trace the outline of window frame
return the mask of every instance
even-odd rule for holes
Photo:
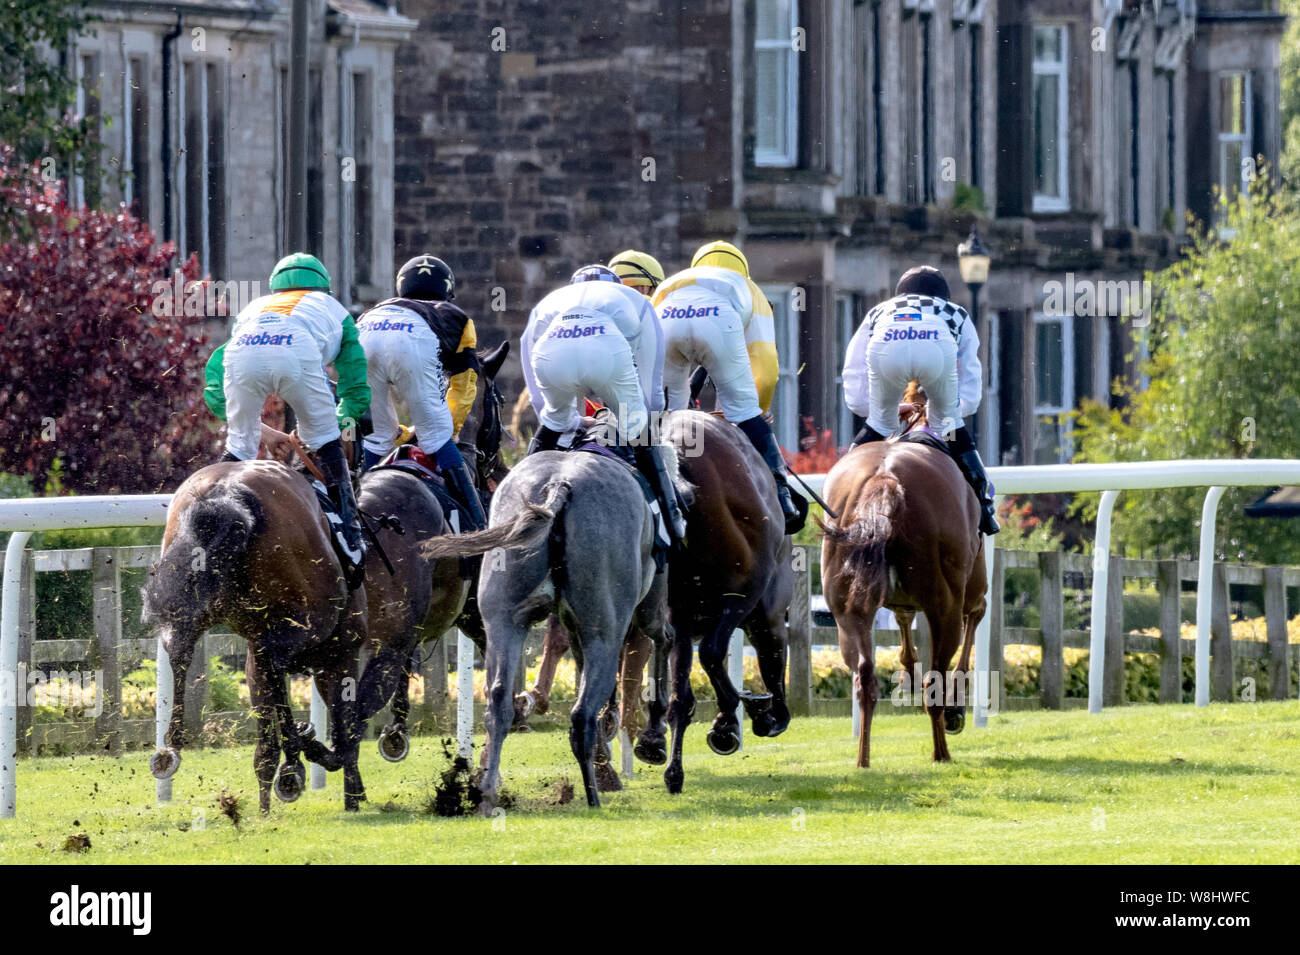
[[[799,360],[800,312],[792,307],[795,286],[791,284],[774,284],[759,287],[772,306],[774,335],[778,357],[778,378],[771,410],[773,414],[773,430],[779,445],[793,454],[799,451],[801,438],[798,378]]]
[[[1035,182],[1032,204],[1034,213],[1067,212],[1070,207],[1068,112],[1069,106],[1069,24],[1056,22],[1034,23],[1032,30],[1036,34],[1039,29],[1058,30],[1060,61],[1046,61],[1038,59],[1036,37],[1032,45],[1032,72],[1035,84],[1039,76],[1054,76],[1058,77],[1057,94],[1057,174],[1061,189],[1058,195],[1039,193]],[[1036,122],[1034,123],[1035,151],[1039,134]],[[1032,107],[1034,93],[1031,89],[1030,103]]]
[[[1076,404],[1074,316],[1070,314],[1052,315],[1036,311],[1033,316],[1034,324],[1034,403],[1032,411],[1035,441],[1029,452],[1030,463],[1038,463],[1039,447],[1037,443],[1038,427],[1042,419],[1050,416],[1058,418],[1055,424],[1058,440],[1056,451],[1056,463],[1068,463],[1071,456],[1070,443],[1070,425],[1068,421],[1060,421],[1059,417],[1073,410]],[[1050,324],[1059,324],[1061,329],[1061,402],[1050,404],[1044,402],[1038,391],[1038,342],[1041,327]]]
[[[800,115],[799,100],[799,52],[794,47],[793,38],[799,26],[799,0],[757,0],[756,5],[766,2],[786,2],[788,10],[788,28],[784,39],[761,39],[755,34],[753,49],[755,60],[754,75],[755,89],[758,81],[757,61],[760,51],[784,51],[787,61],[785,92],[785,133],[789,148],[784,152],[763,149],[759,145],[760,137],[757,131],[763,119],[755,108],[755,138],[754,163],[756,167],[793,168],[798,165],[800,147],[799,136]]]
[[[1216,181],[1221,191],[1226,190],[1227,180],[1225,173],[1226,151],[1230,144],[1239,144],[1243,147],[1236,177],[1238,194],[1246,194],[1249,190],[1249,181],[1245,174],[1245,161],[1253,158],[1253,121],[1251,105],[1253,92],[1251,71],[1244,69],[1231,69],[1216,72],[1218,105],[1215,121],[1215,130],[1218,168]],[[1242,133],[1225,133],[1221,128],[1223,109],[1223,81],[1232,77],[1239,77],[1243,80]]]

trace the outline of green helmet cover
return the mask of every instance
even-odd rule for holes
[[[299,252],[287,255],[276,264],[270,275],[270,289],[274,292],[296,289],[311,289],[328,291],[330,287],[330,276],[324,265],[314,255]]]

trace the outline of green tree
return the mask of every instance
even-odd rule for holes
[[[74,50],[74,37],[85,33],[87,0],[0,0],[0,142],[14,147],[20,163],[53,160],[48,170],[50,180],[64,180],[84,162],[97,157],[95,131],[86,117],[73,115],[76,92],[75,73],[67,64]],[[16,213],[0,204],[0,217],[11,220]]]
[[[1125,405],[1120,411],[1090,402],[1075,414],[1077,461],[1129,461],[1186,458],[1294,458],[1300,455],[1300,267],[1300,202],[1291,191],[1271,189],[1267,175],[1260,175],[1248,195],[1221,205],[1222,230],[1196,228],[1186,258],[1152,276],[1154,305],[1148,335],[1151,356],[1143,369],[1151,381],[1147,390],[1117,384]],[[1204,489],[1122,493],[1118,504],[1114,532],[1118,549],[1151,556],[1195,555]],[[1272,562],[1300,563],[1300,535],[1273,520],[1246,518],[1241,508],[1261,493],[1259,488],[1228,489],[1218,509],[1219,549],[1226,557]],[[1095,494],[1075,505],[1085,512],[1096,512]]]

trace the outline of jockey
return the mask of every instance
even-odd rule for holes
[[[364,312],[357,324],[367,360],[373,430],[364,440],[365,467],[373,467],[394,448],[400,429],[393,397],[401,398],[408,407],[418,447],[434,459],[457,503],[462,506],[473,531],[487,528],[486,515],[469,470],[455,441],[476,396],[477,366],[475,325],[466,313],[448,301],[454,297],[454,276],[445,262],[431,255],[420,255],[403,264],[396,277],[396,295]]]
[[[229,425],[224,462],[256,459],[262,432],[261,413],[267,397],[276,392],[295,410],[301,440],[315,453],[328,482],[327,491],[342,520],[341,548],[352,565],[347,574],[350,586],[357,587],[363,578],[365,547],[358,521],[351,477],[341,443],[341,428],[354,426],[367,409],[371,395],[366,379],[366,360],[352,316],[329,292],[330,276],[322,263],[312,255],[295,252],[278,261],[270,277],[271,294],[250,301],[237,315],[229,340],[215,351],[206,365],[205,401],[212,412]],[[337,371],[339,400],[336,408],[325,366],[332,363]]]
[[[705,366],[714,383],[724,419],[737,425],[759,452],[774,476],[788,535],[802,527],[806,514],[795,506],[787,479],[784,459],[765,416],[773,398],[779,372],[771,306],[750,277],[747,259],[733,244],[719,241],[703,245],[695,254],[691,267],[664,280],[653,298],[664,328],[667,405],[672,410],[687,409],[690,399],[689,375],[694,364]]]
[[[652,297],[665,276],[662,266],[655,258],[647,253],[635,250],[627,250],[614,256],[607,265],[616,273],[624,285],[631,287],[647,297]]]
[[[909,381],[915,378],[926,391],[931,420],[947,438],[949,451],[982,504],[981,533],[995,535],[999,530],[991,485],[963,418],[976,412],[983,395],[978,333],[966,310],[949,300],[949,286],[940,271],[924,265],[907,271],[899,280],[895,297],[871,309],[849,344],[843,372],[846,406],[868,422],[855,437],[853,446],[881,440],[896,428],[897,409]]]
[[[616,414],[620,434],[615,449],[648,479],[658,498],[672,535],[681,542],[686,529],[674,488],[658,447],[641,437],[649,425],[649,413],[663,410],[663,340],[658,318],[647,297],[620,282],[618,275],[605,265],[589,265],[575,272],[568,285],[549,293],[531,312],[521,343],[521,364],[540,427],[527,452],[570,448],[582,422],[577,400],[588,390]]]

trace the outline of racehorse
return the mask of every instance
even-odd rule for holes
[[[151,771],[156,778],[170,778],[181,765],[185,680],[196,643],[208,628],[223,620],[247,642],[246,672],[259,724],[259,741],[254,758],[262,813],[268,812],[271,786],[284,802],[301,796],[306,775],[300,754],[330,770],[344,768],[344,808],[354,812],[365,795],[356,760],[360,734],[353,680],[367,624],[365,589],[349,590],[313,489],[304,478],[278,461],[256,460],[209,465],[192,474],[177,490],[170,505],[160,554],[144,591],[144,619],[157,624],[172,666],[174,706],[164,748],[151,757]],[[334,749],[329,749],[293,721],[287,686],[289,673],[311,673],[332,710]],[[276,771],[279,752],[275,723],[283,740],[285,761]]]
[[[902,637],[901,664],[908,686],[917,660],[909,632],[916,612],[924,612],[932,630],[930,671],[923,676],[924,706],[931,720],[934,761],[950,761],[946,735],[960,733],[965,719],[964,688],[959,702],[957,692],[968,671],[975,629],[985,613],[987,585],[979,502],[948,453],[925,443],[892,440],[861,445],[837,462],[826,478],[824,495],[831,511],[841,516],[836,524],[822,521],[822,586],[829,608],[837,623],[840,651],[853,676],[861,710],[857,767],[869,767],[871,718],[878,697],[871,626],[881,605],[896,613]],[[925,393],[912,381],[899,411],[905,434],[925,426]],[[959,645],[963,647],[956,671],[947,670]]]
[[[461,574],[461,561],[454,558],[434,559],[423,554],[423,543],[450,530],[439,501],[419,477],[402,469],[384,468],[368,471],[362,478],[358,505],[367,518],[378,518],[385,528],[400,529],[400,534],[381,533],[380,547],[370,547],[365,568],[369,623],[363,672],[358,693],[362,724],[393,699],[393,720],[379,736],[380,753],[391,762],[404,758],[410,748],[406,722],[409,712],[409,689],[414,651],[421,643],[439,639],[456,622],[482,646],[482,628],[475,604],[467,604],[473,578]],[[461,451],[476,475],[485,506],[490,500],[489,489],[502,475],[498,456],[502,437],[499,394],[494,381],[509,351],[508,341],[481,358],[476,400],[462,427]]]
[[[672,754],[663,778],[670,793],[681,793],[683,785],[682,745],[695,706],[689,678],[694,640],[700,642],[700,661],[716,693],[718,712],[706,737],[711,750],[721,755],[733,754],[741,746],[736,708],[743,700],[755,736],[774,737],[785,731],[790,720],[784,685],[787,647],[786,611],[793,593],[792,547],[769,469],[747,438],[736,427],[713,415],[691,410],[666,413],[660,425],[664,442],[676,449],[682,479],[692,487],[693,502],[687,510],[687,536],[684,548],[672,558],[668,582],[672,645],[670,657],[655,653],[655,679],[648,723],[637,739],[636,754],[645,761],[659,766],[666,761],[664,713],[673,727]],[[756,651],[761,677],[770,696],[750,696],[734,688],[725,666],[726,651],[737,627],[747,632]],[[671,702],[666,699],[669,669],[672,686]]]
[[[494,807],[499,793],[501,748],[513,722],[515,678],[528,628],[555,611],[573,636],[573,648],[580,670],[577,700],[571,714],[570,745],[580,765],[588,806],[600,805],[593,761],[600,741],[596,719],[614,691],[621,648],[633,624],[662,646],[667,640],[665,575],[657,572],[651,552],[657,530],[637,479],[627,466],[600,453],[543,451],[528,456],[510,472],[494,494],[489,529],[475,534],[437,537],[426,544],[426,553],[437,558],[491,553],[485,560],[477,592],[486,632],[487,736],[480,786],[483,812]]]

